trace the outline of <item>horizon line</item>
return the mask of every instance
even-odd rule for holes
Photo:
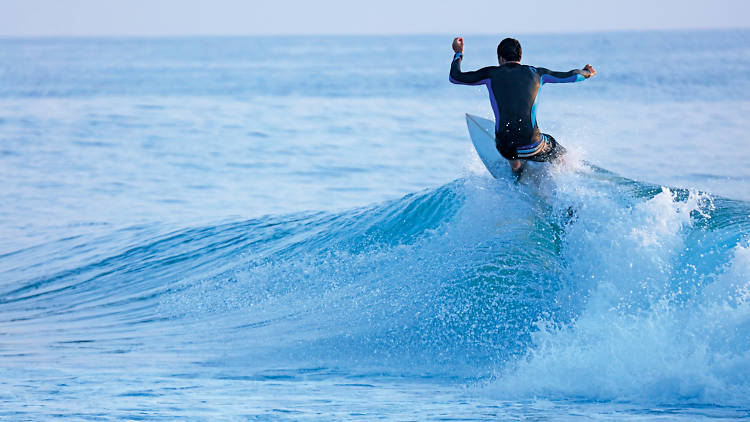
[[[27,34],[20,35],[16,34],[0,34],[1,40],[76,39],[120,39],[127,38],[138,39],[193,38],[232,38],[255,37],[356,37],[441,36],[451,35],[460,36],[494,36],[500,32],[467,32],[459,33],[437,32],[390,32],[386,33],[364,32],[359,33],[355,32],[328,33],[304,32],[297,33],[291,32],[279,32],[277,33],[207,33],[141,34]],[[674,28],[647,28],[588,30],[516,31],[507,31],[511,33],[525,35],[575,35],[621,33],[640,33],[699,32],[720,31],[718,32],[746,31],[750,30],[750,25],[734,27],[696,27]]]

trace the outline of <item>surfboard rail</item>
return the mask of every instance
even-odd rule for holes
[[[494,178],[502,178],[510,176],[510,171],[505,159],[499,153],[496,148],[494,122],[491,120],[465,113],[469,134],[476,151],[483,164]]]

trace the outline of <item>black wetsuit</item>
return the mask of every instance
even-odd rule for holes
[[[583,71],[577,69],[566,72],[558,72],[512,62],[497,66],[484,67],[476,71],[462,72],[460,68],[462,53],[457,53],[452,62],[450,72],[450,81],[457,84],[476,85],[486,84],[495,116],[496,145],[501,155],[507,159],[525,159],[537,161],[550,161],[565,152],[550,135],[541,133],[536,122],[536,113],[541,86],[546,83],[554,83],[577,82],[585,79]]]

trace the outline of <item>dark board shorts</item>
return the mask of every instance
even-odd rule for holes
[[[498,150],[503,157],[509,160],[513,160],[517,159],[544,162],[552,161],[560,157],[566,153],[565,148],[561,145],[550,135],[542,133],[538,142],[534,144],[521,147],[509,147],[504,148],[496,140],[496,145]]]

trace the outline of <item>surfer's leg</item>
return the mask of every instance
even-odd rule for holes
[[[517,181],[524,169],[525,165],[524,161],[518,159],[516,148],[511,144],[500,142],[500,138],[496,137],[496,147],[501,156],[507,160]]]
[[[525,163],[521,160],[517,159],[513,160],[508,160],[508,162],[515,177],[516,177],[517,180],[521,175],[525,167]]]

